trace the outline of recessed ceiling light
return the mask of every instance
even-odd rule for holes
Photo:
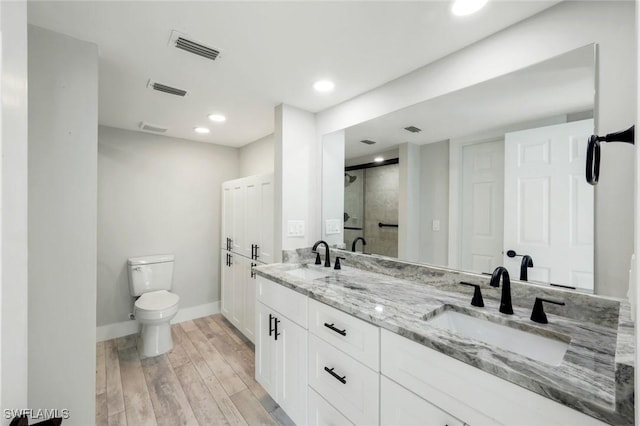
[[[377,157],[373,159],[375,160],[373,161],[378,162],[383,162],[384,160],[384,158],[380,156]]]
[[[454,15],[459,16],[463,16],[473,14],[481,9],[487,4],[488,0],[455,0],[452,6],[451,11]]]
[[[210,133],[210,129],[203,127],[195,127],[194,130],[196,133],[201,134],[206,134]]]
[[[321,80],[314,83],[313,87],[316,91],[323,92],[328,92],[333,90],[335,86],[333,82],[326,80]]]
[[[221,123],[226,121],[226,117],[224,115],[220,114],[211,114],[208,116],[209,120],[210,120],[214,122]]]

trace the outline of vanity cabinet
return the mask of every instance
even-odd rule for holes
[[[407,408],[407,412],[417,408],[421,403],[419,399],[458,419],[472,425],[569,425],[606,425],[603,422],[476,368],[408,339],[386,330],[381,330],[381,373],[419,397],[414,408]],[[383,396],[383,414],[387,404]],[[382,417],[389,416],[389,408]]]
[[[307,298],[302,295],[263,278],[259,277],[256,290],[256,329],[255,378],[297,425],[307,424],[307,332],[306,328]]]

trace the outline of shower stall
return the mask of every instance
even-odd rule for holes
[[[391,160],[382,165],[375,164],[366,164],[346,167],[344,177],[344,240],[348,250],[356,238],[363,237],[367,243],[364,249],[366,253],[376,254],[393,257],[397,257],[398,251],[398,211],[399,169],[397,160]],[[360,243],[357,250],[362,250]]]

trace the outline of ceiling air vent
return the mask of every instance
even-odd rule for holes
[[[422,131],[423,130],[414,126],[409,126],[404,128],[406,130],[413,133],[418,133]]]
[[[169,129],[164,127],[163,127],[145,122],[144,121],[139,123],[139,128],[142,130],[157,133],[164,133]]]
[[[174,30],[171,34],[169,44],[175,47],[186,51],[209,59],[214,60],[220,55],[220,51],[189,38],[189,37]]]
[[[165,93],[183,97],[187,94],[187,91],[156,82],[149,80],[147,87],[157,91],[163,92]]]
[[[375,144],[377,142],[370,140],[367,139],[359,141],[364,144],[371,145]]]

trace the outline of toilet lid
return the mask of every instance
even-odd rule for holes
[[[135,306],[140,309],[151,311],[163,310],[171,307],[177,304],[179,300],[179,296],[164,290],[145,293],[140,296],[135,303]]]

